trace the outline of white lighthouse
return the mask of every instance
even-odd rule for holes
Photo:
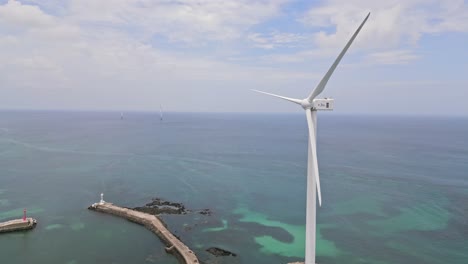
[[[105,202],[103,198],[104,194],[102,192],[101,194],[101,198],[99,204],[102,205],[105,203]]]

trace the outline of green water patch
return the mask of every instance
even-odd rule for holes
[[[347,215],[359,213],[367,213],[373,215],[381,216],[385,216],[385,214],[382,210],[378,200],[367,197],[359,197],[357,198],[344,201],[332,206],[333,212],[338,215]]]
[[[2,207],[10,205],[10,203],[8,199],[0,199],[0,207]]]
[[[77,260],[73,259],[74,260],[70,260],[65,263],[67,264],[76,264],[79,262]]]
[[[112,231],[107,229],[106,230],[100,229],[99,229],[95,232],[97,236],[97,237],[102,238],[108,240],[110,240],[113,236]]]
[[[3,212],[0,213],[0,220],[10,219],[18,219],[23,217],[23,208],[17,208],[19,209],[15,209]],[[28,216],[34,217],[34,213],[35,214],[45,211],[41,208],[30,208],[32,209],[27,209]]]
[[[412,232],[410,236],[405,233],[399,234],[399,235],[385,243],[387,247],[402,255],[408,256],[414,259],[413,263],[467,263],[468,255],[468,251],[466,239],[463,234],[459,234],[459,239],[454,239],[450,238],[450,233],[462,231],[460,230],[455,230],[446,229],[442,230],[429,232]],[[428,240],[431,243],[427,243]]]
[[[70,228],[74,231],[79,231],[85,228],[85,224],[81,222],[75,222],[71,224],[70,223]]]
[[[261,251],[266,254],[275,254],[287,257],[304,257],[305,251],[305,226],[299,225],[293,225],[274,220],[270,220],[267,216],[260,213],[250,211],[247,207],[240,207],[234,210],[235,214],[243,215],[239,221],[244,222],[251,222],[270,227],[276,227],[284,229],[287,232],[293,237],[293,241],[290,243],[283,242],[276,239],[271,236],[266,235],[262,236],[257,236],[254,238],[257,243],[262,246]],[[316,252],[318,256],[336,256],[342,253],[335,245],[332,241],[327,240],[322,237],[321,232],[321,228],[328,228],[333,227],[330,225],[318,225],[316,234],[317,242],[317,247]]]
[[[45,228],[45,230],[51,231],[49,230],[55,230],[63,228],[63,225],[61,224],[49,224],[51,225],[47,225]]]
[[[410,245],[406,243],[402,244],[403,243],[397,242],[392,241],[385,244],[390,248],[394,249],[401,253],[403,253],[421,261],[421,263],[434,263],[434,260],[429,251],[428,252],[421,252],[421,246],[419,244],[416,248],[414,245]],[[435,247],[429,249],[434,252],[437,252],[439,249]],[[422,250],[424,251],[424,247]]]
[[[353,262],[349,262],[349,258],[347,259],[348,263],[352,263],[367,264],[390,264],[390,262],[383,261],[370,258],[355,258]]]
[[[376,227],[381,235],[386,235],[393,233],[412,230],[425,231],[432,231],[446,228],[450,219],[451,215],[448,211],[441,206],[433,204],[421,204],[419,205],[400,209],[401,214],[381,220],[374,220],[367,222],[372,226]]]
[[[207,228],[203,229],[202,232],[216,232],[223,231],[228,229],[228,221],[224,219],[222,219],[223,226],[219,227],[215,227]]]
[[[204,247],[204,245],[200,243],[196,243],[192,245],[194,246],[192,247],[199,249],[203,249]]]

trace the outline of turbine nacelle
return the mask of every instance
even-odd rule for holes
[[[305,110],[309,109],[314,111],[317,110],[333,110],[334,106],[334,99],[329,98],[319,99],[313,99],[311,103],[308,98],[306,98],[302,100],[301,99],[299,103],[302,107]]]
[[[334,99],[329,98],[326,98],[322,99],[314,99],[313,102],[313,110],[333,110],[334,108]]]

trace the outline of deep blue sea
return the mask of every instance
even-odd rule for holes
[[[143,227],[122,219],[86,210],[89,205],[98,201],[101,191],[106,201],[122,206],[141,206],[156,197],[185,204],[188,209],[210,208],[214,213],[210,216],[195,214],[163,216],[170,229],[192,248],[204,263],[249,263],[261,264],[282,263],[303,260],[304,248],[307,135],[305,118],[302,113],[290,114],[165,113],[163,122],[159,121],[159,113],[126,112],[122,121],[118,112],[0,111],[0,222],[21,217],[23,208],[27,208],[28,215],[39,220],[37,228],[29,232],[0,234],[0,264],[38,263],[43,264],[178,263],[173,256],[165,254],[164,247],[157,237]],[[318,157],[321,175],[323,204],[318,210],[317,262],[321,264],[356,263],[383,264],[468,264],[468,118],[363,116],[342,116],[332,113],[318,113]],[[213,245],[237,253],[237,257],[214,257],[204,251]]]

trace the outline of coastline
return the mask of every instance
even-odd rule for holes
[[[127,219],[128,220],[144,226],[158,236],[162,242],[166,245],[166,252],[172,254],[178,259],[180,263],[193,264],[197,264],[199,263],[198,259],[192,250],[189,248],[169,231],[161,220],[156,216],[126,208],[120,207],[107,202],[102,202],[91,205],[88,209],[91,210],[109,214]]]

